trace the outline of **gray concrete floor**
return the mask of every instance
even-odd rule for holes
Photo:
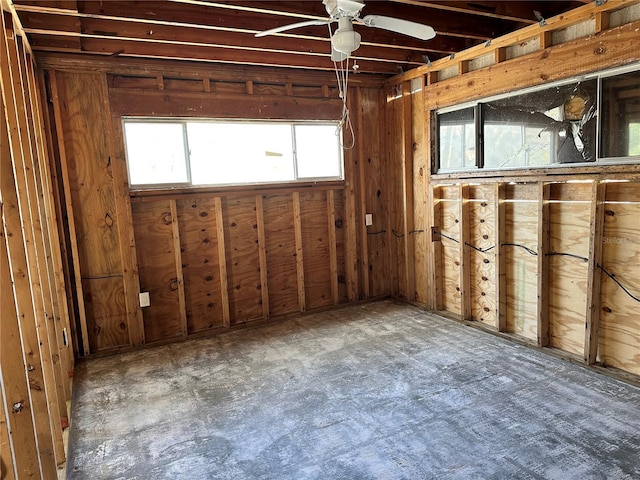
[[[640,479],[640,389],[543,353],[392,301],[384,301],[305,316],[284,323],[79,363],[75,374],[68,479],[443,479]]]

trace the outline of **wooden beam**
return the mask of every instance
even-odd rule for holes
[[[362,274],[362,291],[364,298],[368,298],[370,294],[369,263],[368,240],[368,231],[364,217],[367,211],[366,196],[366,184],[367,180],[365,170],[365,135],[357,134],[357,167],[358,185],[358,220],[360,237],[361,257],[362,258],[360,270]],[[355,88],[355,109],[357,113],[356,124],[357,124],[356,131],[363,131],[363,125],[362,92],[360,87]]]
[[[223,318],[223,323],[225,327],[230,327],[230,310],[228,286],[227,262],[225,242],[224,223],[221,197],[217,196],[214,199],[216,226],[217,237],[218,257],[221,294],[221,298]]]
[[[458,217],[459,233],[459,250],[460,264],[459,268],[461,301],[461,317],[462,321],[467,321],[472,319],[472,309],[471,305],[472,301],[471,288],[471,251],[469,246],[470,234],[470,214],[469,191],[469,185],[460,183],[458,187],[459,203]]]
[[[8,412],[5,422],[9,422],[7,444],[2,446],[2,459],[12,466],[9,474],[13,474],[13,461],[9,462],[7,458],[14,460],[18,475],[33,478],[40,478],[41,474],[36,439],[36,428],[32,421],[32,405],[27,372],[25,368],[28,350],[23,349],[23,345],[28,346],[28,337],[23,343],[16,306],[20,299],[26,297],[27,292],[15,290],[9,260],[8,246],[10,239],[6,234],[4,225],[16,220],[17,212],[10,210],[9,199],[9,191],[14,188],[11,170],[11,160],[9,148],[3,148],[0,158],[0,210],[2,217],[0,227],[0,282],[4,286],[0,291],[0,303],[2,307],[1,327],[2,331],[2,347],[0,351],[0,367],[2,382],[2,403],[0,410]],[[4,113],[4,109],[0,108],[0,145],[9,145],[9,140]],[[20,267],[16,264],[17,258],[12,258],[13,268]],[[21,247],[19,241],[14,240],[17,249]]]
[[[545,347],[549,345],[549,257],[548,257],[550,241],[550,215],[549,211],[550,189],[550,184],[543,182],[539,182],[538,195],[538,242],[537,255],[538,259],[537,284],[538,289],[537,296],[537,328],[538,346]]]
[[[37,342],[36,347],[40,352],[39,358],[42,366],[42,386],[46,403],[41,422],[49,423],[49,430],[42,424],[43,442],[51,445],[55,456],[50,456],[50,452],[40,451],[41,463],[53,460],[54,464],[64,462],[65,456],[62,438],[61,421],[58,401],[57,382],[53,360],[42,286],[42,282],[35,231],[36,219],[33,215],[31,202],[36,200],[32,196],[37,195],[32,185],[29,189],[30,171],[30,150],[24,96],[17,45],[10,15],[3,12],[0,45],[6,54],[7,61],[1,63],[1,75],[2,91],[6,112],[6,119],[12,156],[13,175],[22,233],[26,255],[25,261],[28,272],[28,282],[31,288],[26,288],[25,292],[31,292],[31,319],[34,323]],[[16,236],[18,232],[14,231],[6,235]],[[9,249],[12,256],[15,249]]]
[[[330,262],[331,290],[332,301],[335,306],[339,303],[338,267],[337,262],[337,255],[336,222],[336,217],[334,191],[329,189],[326,193],[328,217],[328,226],[329,258]]]
[[[74,209],[71,200],[71,185],[69,177],[69,170],[65,148],[64,134],[62,128],[62,117],[61,108],[55,71],[50,71],[50,78],[52,97],[52,101],[54,110],[55,122],[58,127],[56,130],[59,149],[62,179],[67,217],[68,227],[71,244],[71,249],[78,308],[78,312],[82,341],[82,353],[88,356],[91,352],[88,334],[86,314],[85,308],[77,238],[74,215]]]
[[[503,332],[507,330],[507,296],[506,265],[507,261],[506,257],[503,253],[502,246],[505,241],[506,228],[505,197],[505,184],[497,181],[494,185],[494,219],[495,223],[494,232],[495,258],[495,293],[496,315],[496,331]]]
[[[411,301],[415,300],[415,290],[414,233],[414,210],[413,187],[413,137],[412,133],[413,123],[412,110],[411,87],[410,82],[404,82],[402,85],[402,148],[402,205],[403,227],[404,271],[406,291],[405,294],[407,299]]]
[[[601,306],[601,289],[602,277],[600,267],[602,260],[602,253],[604,222],[604,204],[606,197],[606,182],[593,181],[591,196],[590,229],[591,234],[589,248],[588,281],[586,308],[587,306],[584,350],[584,360],[589,366],[597,361],[599,338],[599,325]]]
[[[270,315],[270,311],[268,285],[267,257],[265,229],[264,214],[263,196],[260,194],[255,196],[256,206],[256,220],[258,240],[258,244],[260,271],[261,298],[262,306],[263,318],[268,319]]]
[[[302,238],[302,229],[299,192],[294,192],[293,195],[294,235],[295,239],[296,261],[297,282],[298,302],[298,307],[301,312],[306,311],[305,281],[304,272],[304,264]]]
[[[171,219],[172,237],[173,248],[175,264],[176,278],[178,293],[178,301],[180,330],[183,337],[187,337],[188,332],[186,306],[184,281],[181,249],[181,245],[176,200],[170,198],[169,202]]]
[[[23,123],[26,127],[23,137],[25,156],[25,176],[30,195],[29,207],[31,211],[32,227],[38,264],[38,272],[46,321],[45,327],[51,355],[51,360],[56,391],[57,406],[61,420],[64,425],[68,425],[67,400],[67,393],[70,389],[68,384],[69,380],[67,366],[60,360],[65,358],[62,328],[58,329],[59,323],[55,320],[58,316],[57,305],[57,297],[52,286],[53,270],[50,253],[47,249],[49,242],[47,224],[49,223],[44,206],[44,195],[40,179],[39,154],[36,135],[36,125],[34,119],[34,109],[32,103],[31,84],[27,69],[28,61],[21,37],[17,37],[17,48],[20,79],[22,86],[22,96],[19,100],[24,106],[24,116]],[[58,453],[64,456],[64,451]]]

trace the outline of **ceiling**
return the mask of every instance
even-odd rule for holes
[[[118,57],[169,58],[207,62],[294,67],[318,70],[331,70],[334,66],[330,58],[329,32],[326,25],[305,27],[256,39],[256,32],[307,20],[328,18],[321,0],[258,1],[168,0],[161,1],[103,0],[12,0],[34,52],[66,52]],[[589,1],[474,1],[366,0],[361,16],[373,14],[389,16],[430,25],[436,30],[436,38],[424,41],[356,23],[355,28],[362,36],[361,46],[355,53],[359,72],[393,75],[462,50],[580,6]]]

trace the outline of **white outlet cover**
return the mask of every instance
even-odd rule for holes
[[[370,226],[373,224],[372,215],[373,214],[365,214],[365,224],[366,226]]]
[[[142,292],[139,294],[140,306],[143,307],[149,307],[150,305],[150,296],[149,292]]]

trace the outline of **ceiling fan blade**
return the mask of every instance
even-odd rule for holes
[[[282,26],[267,30],[256,33],[254,37],[261,37],[286,31],[297,28],[309,26],[324,25],[332,22],[334,20],[328,19],[326,20],[310,20]]]
[[[433,28],[429,26],[410,21],[389,17],[377,15],[368,15],[361,19],[357,19],[369,27],[373,27],[391,31],[424,40],[428,40],[436,36]]]
[[[347,54],[339,51],[334,48],[332,48],[331,59],[335,62],[340,62],[345,60],[349,57],[348,56]]]

